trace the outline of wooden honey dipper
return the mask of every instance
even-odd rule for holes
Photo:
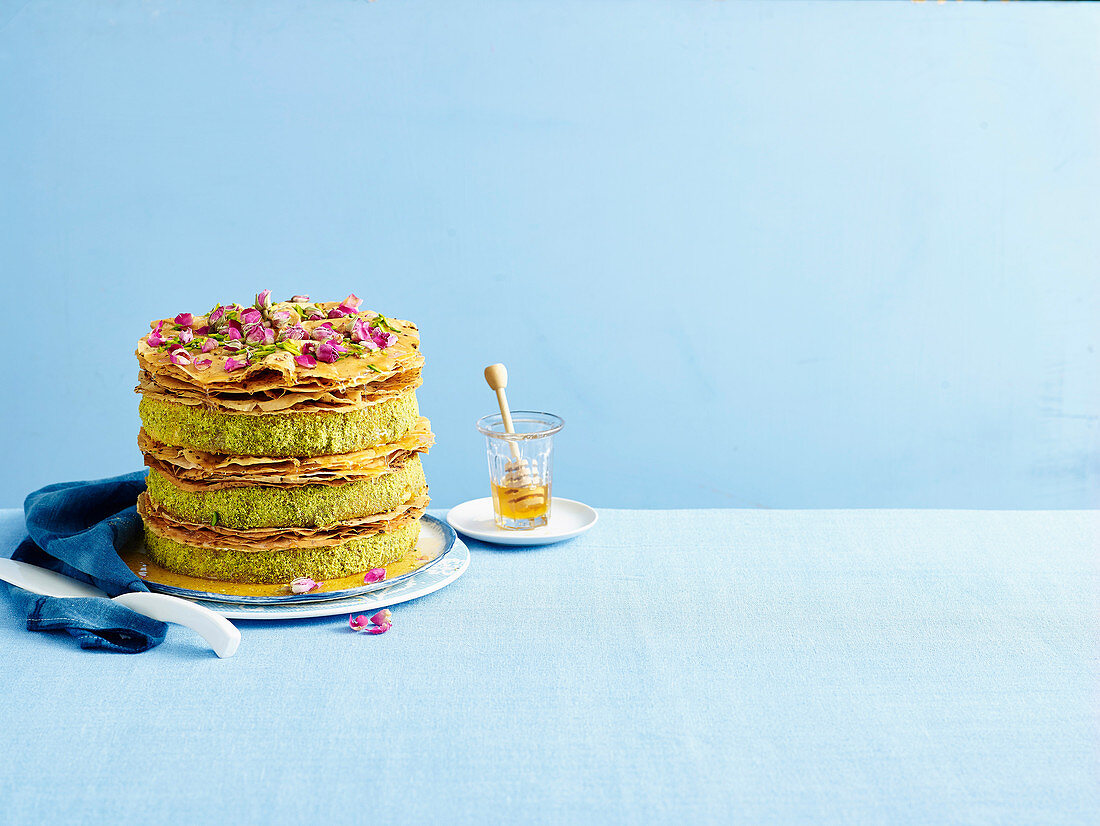
[[[503,481],[503,487],[515,489],[528,487],[538,484],[538,480],[532,475],[528,462],[520,457],[519,448],[515,441],[507,440],[512,458],[505,466]],[[496,394],[504,428],[507,434],[515,434],[513,423],[505,391],[507,384],[507,369],[502,363],[496,363],[485,368],[484,375],[489,386]]]

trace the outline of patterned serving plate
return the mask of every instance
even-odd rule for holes
[[[142,553],[124,554],[124,559],[152,591],[169,594],[198,602],[229,618],[272,618],[276,616],[322,616],[346,611],[353,602],[357,610],[364,610],[376,604],[382,607],[430,593],[456,579],[469,565],[469,552],[450,526],[434,517],[426,515],[422,518],[420,536],[412,558],[387,567],[388,576],[382,582],[363,584],[362,574],[323,584],[321,590],[305,594],[286,593],[285,586],[239,586],[232,583],[219,583],[219,591],[204,589],[205,580],[180,576],[160,569]],[[273,610],[257,612],[260,608]]]

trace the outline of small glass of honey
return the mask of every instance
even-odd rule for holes
[[[563,427],[564,421],[556,415],[531,411],[511,411],[511,433],[500,413],[478,419],[477,427],[486,437],[490,484],[496,524],[502,529],[525,530],[546,525],[550,518],[553,436]]]

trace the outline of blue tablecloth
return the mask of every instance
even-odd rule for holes
[[[242,624],[242,646],[234,659],[218,660],[188,631],[174,626],[165,644],[143,655],[81,652],[67,639],[25,632],[5,604],[0,610],[0,718],[4,755],[0,763],[0,822],[185,822],[451,823],[946,822],[1094,823],[1100,816],[1100,751],[1097,734],[1100,518],[1096,512],[845,511],[607,511],[593,533],[567,544],[528,550],[497,549],[471,542],[473,560],[466,576],[432,596],[394,608],[394,629],[379,637],[350,633],[345,618]],[[21,514],[7,510],[0,521],[8,552],[21,529]]]

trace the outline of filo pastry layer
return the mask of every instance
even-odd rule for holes
[[[162,443],[154,439],[143,429],[139,431],[138,445],[144,455],[147,466],[170,478],[177,487],[195,491],[264,485],[339,484],[343,482],[376,477],[403,465],[413,454],[426,453],[435,441],[427,418],[422,417],[397,441],[347,453],[312,457],[277,457],[247,456],[213,453]]]

